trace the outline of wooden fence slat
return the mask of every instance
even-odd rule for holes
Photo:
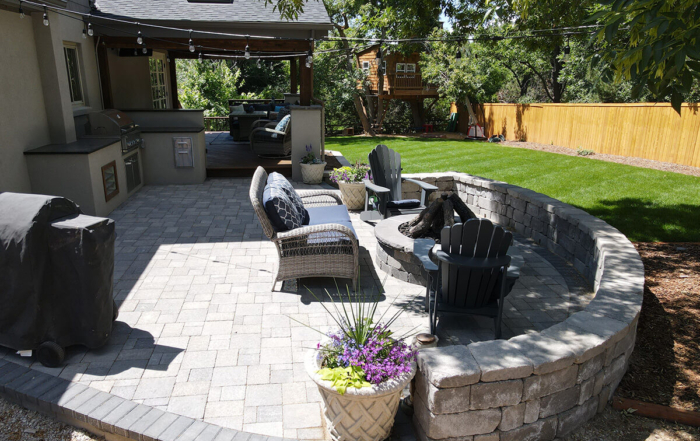
[[[695,105],[684,104],[680,117],[668,103],[640,103],[600,104],[594,103],[540,104],[503,104],[489,103],[477,106],[478,119],[483,122],[487,135],[504,134],[507,139],[516,140],[523,138],[528,141],[546,144],[552,143],[573,149],[580,147],[600,153],[637,157],[700,167],[700,112]]]

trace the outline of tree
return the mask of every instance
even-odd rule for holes
[[[601,56],[593,58],[595,63],[601,60],[610,62],[617,81],[632,80],[637,83],[632,90],[632,96],[636,98],[641,94],[645,85],[658,98],[669,96],[674,109],[680,113],[680,108],[684,98],[693,92],[694,80],[700,79],[700,3],[696,0],[602,0],[600,10],[589,19],[596,20],[604,26],[597,34],[598,41],[605,44]]]
[[[224,60],[191,60],[177,59],[178,87],[178,97],[184,108],[204,109],[204,116],[225,116],[229,114],[228,99],[240,97],[238,89],[243,83],[240,77],[240,71],[231,69]]]

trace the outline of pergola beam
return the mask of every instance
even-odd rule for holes
[[[197,48],[196,52],[205,52],[209,53],[218,51],[244,51],[247,44],[251,53],[260,52],[307,52],[310,42],[303,40],[253,39],[248,40],[244,39],[220,39],[198,38],[194,42]],[[187,51],[188,43],[188,38],[168,38],[167,41],[152,39],[146,37],[144,40],[144,45],[149,48],[176,51]],[[136,39],[132,37],[125,37],[103,36],[101,39],[105,46],[111,48],[138,48],[142,47],[136,43]]]

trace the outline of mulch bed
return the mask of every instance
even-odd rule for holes
[[[629,369],[617,390],[619,396],[686,410],[700,411],[700,244],[682,243],[635,243],[645,265],[645,286],[643,304],[638,326],[636,346],[631,358]]]

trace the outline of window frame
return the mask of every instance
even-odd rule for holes
[[[86,106],[85,91],[83,84],[79,45],[73,42],[63,41],[64,55],[64,61],[66,66],[71,104],[76,107],[82,106]],[[73,86],[74,82],[71,76],[71,71],[68,60],[68,51],[75,51],[75,61],[77,72],[74,73],[77,75],[75,79],[79,88],[80,96],[80,100],[74,100],[74,90]]]
[[[396,63],[395,67],[395,71],[397,74],[401,73],[405,73],[405,67],[406,63]]]
[[[415,74],[416,72],[416,63],[405,63],[405,73],[408,74]],[[411,67],[410,71],[409,68],[409,67]]]
[[[362,69],[365,73],[369,73],[370,71],[370,62],[365,60],[363,60],[362,63]]]

